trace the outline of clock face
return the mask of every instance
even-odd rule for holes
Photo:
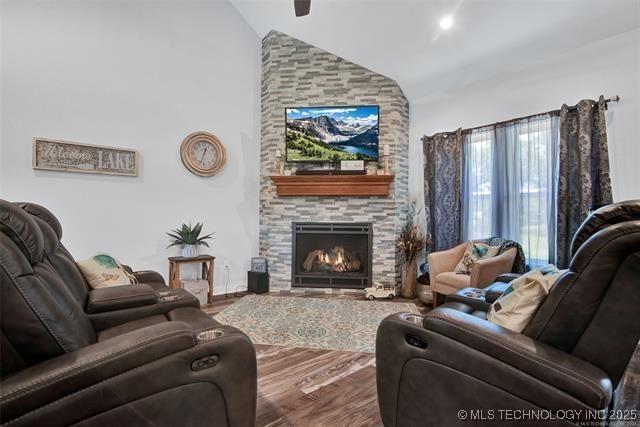
[[[216,149],[214,145],[207,141],[203,140],[199,140],[192,144],[189,154],[191,162],[199,168],[204,169],[210,169],[214,165],[217,158]]]
[[[200,176],[212,176],[218,173],[226,163],[226,150],[220,141],[215,135],[205,132],[196,132],[189,135],[182,143],[180,148],[180,152],[183,164],[193,173]]]

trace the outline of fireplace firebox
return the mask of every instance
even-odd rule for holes
[[[300,223],[294,222],[292,226],[293,231],[292,242],[292,287],[350,288],[362,289],[371,285],[372,275],[372,223]]]

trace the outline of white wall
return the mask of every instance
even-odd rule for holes
[[[38,202],[56,213],[64,228],[63,242],[79,260],[103,250],[138,269],[155,269],[167,276],[167,256],[177,254],[177,248],[165,249],[168,242],[164,232],[187,221],[204,221],[206,231],[217,233],[210,253],[216,256],[216,292],[222,292],[227,277],[222,266],[227,259],[231,266],[230,284],[245,283],[249,259],[258,253],[260,40],[231,5],[225,2],[40,2],[2,2],[2,102],[1,193],[4,199]],[[35,171],[31,167],[31,143],[36,136],[137,149],[141,155],[141,170],[138,178]],[[198,178],[183,167],[179,155],[179,144],[188,133],[199,130],[209,131],[220,137],[228,152],[228,164],[218,177]]]
[[[629,32],[588,45],[560,56],[553,57],[532,67],[522,69],[514,64],[492,79],[480,81],[411,102],[410,196],[422,202],[423,166],[422,146],[419,138],[439,132],[478,126],[560,108],[563,103],[571,105],[584,98],[596,99],[601,93],[605,96],[621,95],[621,101],[617,104],[611,104],[607,114],[608,137],[613,195],[616,202],[640,197],[640,77],[640,29]],[[473,70],[467,70],[472,76]]]

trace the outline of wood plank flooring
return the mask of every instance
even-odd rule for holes
[[[257,344],[258,374],[258,405],[256,426],[304,426],[308,425],[343,426],[377,426],[382,425],[378,412],[374,362],[376,357],[372,354],[315,349],[289,348]]]
[[[378,409],[376,383],[375,354],[304,348],[295,348],[267,345],[256,345],[258,372],[258,383],[257,426],[383,426]],[[639,409],[640,383],[640,352],[636,351],[622,385],[616,408],[621,409]],[[225,297],[218,296],[213,304],[202,307],[208,314],[214,315],[240,299],[243,295]],[[362,298],[359,294],[288,293],[269,293],[269,295],[292,295],[302,297],[350,299]],[[412,300],[425,313],[431,309],[417,300]],[[397,302],[412,302],[397,297]]]
[[[256,345],[258,372],[258,398],[256,426],[382,426],[377,401],[375,354],[368,353],[302,348],[295,348],[267,345]],[[345,293],[341,294],[316,292],[298,293],[280,292],[267,295],[291,295],[305,298],[362,299],[362,295],[354,293]],[[202,307],[208,314],[214,315],[242,298],[243,294],[226,297],[217,297],[213,304]],[[424,314],[430,310],[418,300],[395,298],[397,302],[414,302]]]

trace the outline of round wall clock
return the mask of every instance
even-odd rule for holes
[[[185,167],[195,174],[201,176],[214,176],[223,168],[226,162],[226,151],[220,140],[213,134],[206,132],[194,132],[187,136],[183,141],[180,148],[180,153],[182,161]]]

